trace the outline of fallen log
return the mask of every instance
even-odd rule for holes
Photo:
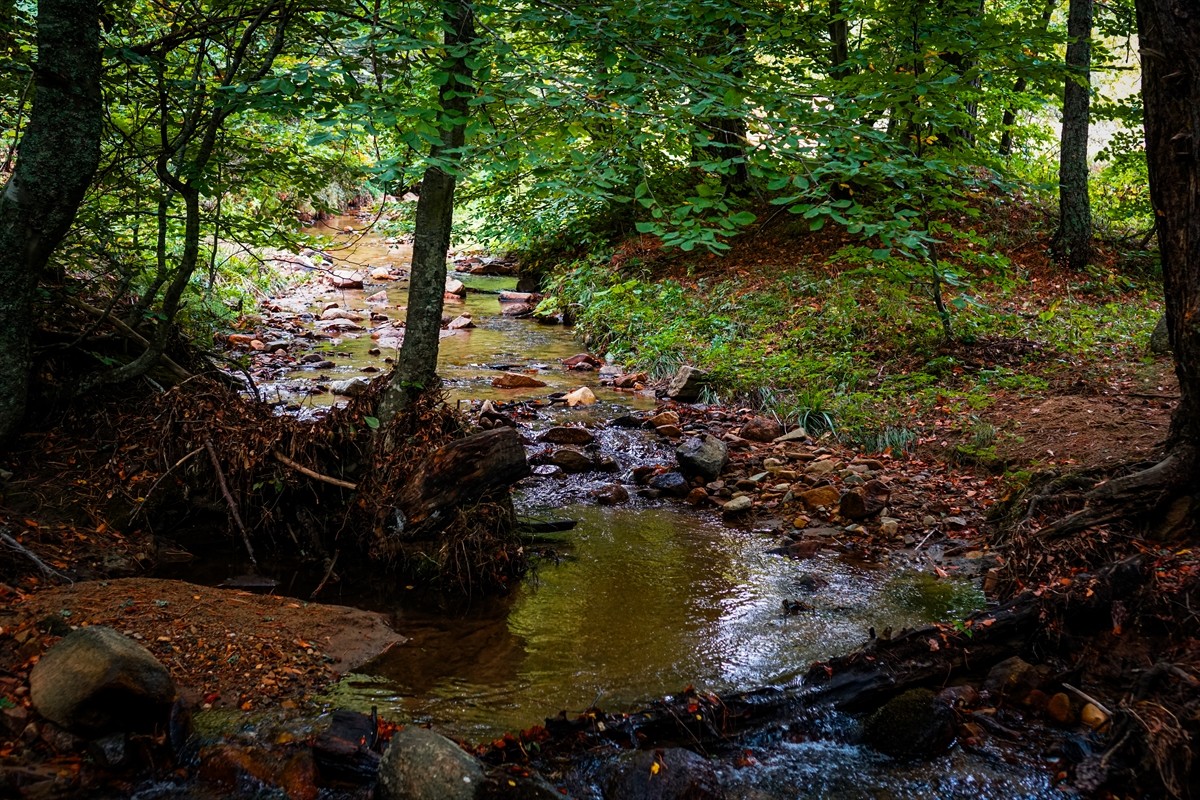
[[[422,526],[440,512],[453,507],[484,500],[531,474],[523,445],[516,431],[508,427],[501,427],[454,441],[434,452],[415,472],[413,477],[399,493],[396,504],[404,515],[405,523],[400,535],[411,539],[422,532]]]

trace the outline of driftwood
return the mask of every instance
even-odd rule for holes
[[[419,468],[410,482],[401,490],[396,503],[406,517],[404,536],[414,537],[426,522],[445,509],[484,500],[531,474],[521,440],[513,428],[501,427],[454,441],[434,452]]]

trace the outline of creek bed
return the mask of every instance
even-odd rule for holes
[[[813,661],[848,652],[867,640],[871,632],[960,619],[984,601],[972,583],[940,580],[893,565],[855,563],[832,553],[798,562],[767,552],[774,540],[765,530],[725,526],[717,515],[634,498],[629,506],[601,509],[587,500],[587,490],[623,477],[638,463],[673,464],[671,451],[647,432],[602,427],[606,420],[653,401],[603,389],[594,373],[566,372],[556,362],[582,350],[569,329],[502,317],[493,291],[510,287],[515,280],[460,276],[476,290],[448,314],[470,311],[478,327],[443,338],[439,366],[453,400],[525,399],[588,384],[602,400],[597,406],[545,415],[532,422],[534,429],[570,421],[599,427],[599,447],[621,465],[619,474],[530,481],[518,503],[526,512],[551,509],[554,516],[579,520],[578,527],[548,546],[535,572],[509,596],[450,604],[404,587],[385,607],[407,642],[335,685],[324,698],[329,708],[373,709],[395,722],[422,724],[477,744],[539,723],[563,710],[572,715],[594,706],[610,711],[631,711],[690,685],[705,693],[794,684]],[[955,750],[931,762],[905,765],[853,744],[857,721],[835,714],[790,736],[778,729],[746,740],[754,749],[753,769],[719,768],[730,797],[1058,797],[1033,754]],[[394,350],[371,356],[372,341],[365,333],[318,345],[339,364],[328,377],[342,378],[379,368]],[[498,390],[489,385],[499,365],[538,366],[544,389]],[[395,250],[366,235],[347,258],[359,267],[396,257]],[[606,764],[579,765],[571,791],[597,797]],[[338,297],[346,308],[363,308],[363,291],[313,296],[309,309]],[[388,290],[390,317],[405,303],[405,283],[366,288],[365,292]],[[280,376],[279,392],[315,378],[311,369]],[[784,601],[800,601],[807,610],[785,614]]]

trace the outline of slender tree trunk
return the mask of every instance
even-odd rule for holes
[[[380,402],[378,417],[386,422],[403,410],[420,394],[439,385],[436,372],[446,276],[446,255],[450,243],[457,172],[461,164],[473,77],[467,55],[475,49],[473,5],[469,0],[453,0],[443,4],[446,56],[445,72],[449,77],[439,90],[441,142],[431,148],[430,164],[424,175],[416,211],[409,298],[405,335],[391,383]]]
[[[842,0],[830,0],[828,30],[831,45],[830,52],[830,75],[836,79],[842,78],[850,71],[849,58],[849,23],[843,8]]]
[[[1012,154],[1013,142],[1013,129],[1016,119],[1016,110],[1010,106],[1003,113],[1001,125],[1002,133],[998,148],[999,155],[1007,157]],[[1057,0],[1047,0],[1042,13],[1040,32],[1044,34],[1049,26]],[[1013,94],[1021,94],[1026,90],[1028,83],[1025,75],[1020,75],[1013,85]]]
[[[0,442],[11,436],[24,419],[31,369],[32,302],[38,282],[51,254],[68,231],[99,162],[102,125],[99,4],[93,0],[41,0],[38,9],[36,87],[31,115],[12,176],[0,196]]]
[[[705,148],[707,158],[718,161],[730,160],[734,162],[721,172],[723,185],[736,195],[746,192],[749,178],[747,165],[745,160],[748,147],[747,136],[747,124],[745,118],[739,115],[722,115],[705,118],[701,123],[711,140]],[[746,26],[740,22],[731,22],[728,33],[731,41],[732,57],[731,74],[740,81],[743,77],[746,60]]]
[[[1189,455],[1194,460],[1200,447],[1200,3],[1174,0],[1136,0],[1142,63],[1142,88],[1150,195],[1156,215],[1164,284],[1167,323],[1182,397],[1173,417],[1171,440],[1176,451]],[[1198,490],[1196,472],[1191,472],[1192,492]]]
[[[1068,22],[1069,42],[1065,59],[1069,73],[1064,92],[1060,166],[1060,221],[1054,244],[1057,253],[1066,260],[1071,271],[1082,271],[1088,264],[1091,253],[1092,228],[1088,184],[1088,147],[1090,100],[1090,65],[1093,0],[1070,0]]]

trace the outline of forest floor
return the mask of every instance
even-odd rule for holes
[[[118,526],[106,515],[107,499],[95,489],[112,481],[112,458],[91,430],[83,448],[68,426],[32,434],[1,463],[0,527],[19,549],[0,544],[5,559],[0,576],[0,771],[22,768],[49,746],[27,727],[37,721],[29,705],[27,672],[43,651],[73,626],[108,624],[139,639],[164,661],[194,707],[289,708],[298,707],[348,666],[402,639],[373,614],[342,608],[148,578],[163,553],[139,525]],[[988,508],[1013,498],[1040,475],[1078,473],[1100,477],[1153,458],[1166,437],[1177,393],[1171,360],[1127,347],[1111,348],[1079,361],[1055,348],[1041,351],[1028,339],[984,337],[946,353],[961,372],[1020,362],[1025,373],[1039,378],[1038,388],[986,386],[987,403],[976,403],[961,389],[912,406],[904,421],[916,437],[911,452],[885,447],[889,474],[906,476],[906,495],[936,499],[946,493],[946,476],[958,475],[972,487],[964,492],[980,521]],[[1193,588],[1200,569],[1186,544],[1146,539],[1147,529],[1103,531],[1085,546],[1070,542],[1043,549],[1027,537],[1013,543],[1010,530],[996,536],[995,547],[1004,547],[1009,569],[1026,588],[1055,585],[1106,560],[1140,552],[1157,557],[1160,586]],[[1096,674],[1106,673],[1114,696],[1129,689],[1128,668],[1178,656],[1188,669],[1197,650],[1195,634],[1169,627],[1166,646],[1162,635],[1120,639],[1120,622],[1096,640]],[[767,280],[755,268],[764,257],[786,260],[797,256],[764,242],[712,270],[724,277],[738,274],[746,291]],[[667,260],[653,268],[690,284],[704,278],[703,271]],[[877,454],[868,448],[838,446],[846,459]],[[831,243],[806,239],[788,247],[829,249]],[[708,411],[738,419],[746,414],[736,406]],[[1027,268],[1030,281],[1050,272],[1047,264]],[[991,545],[988,524],[973,534],[981,545]],[[1064,291],[1056,285],[1042,298],[1047,306]],[[1063,508],[1050,502],[1041,509],[1042,520]],[[880,548],[906,546],[880,540]],[[67,573],[84,583],[64,583]]]

